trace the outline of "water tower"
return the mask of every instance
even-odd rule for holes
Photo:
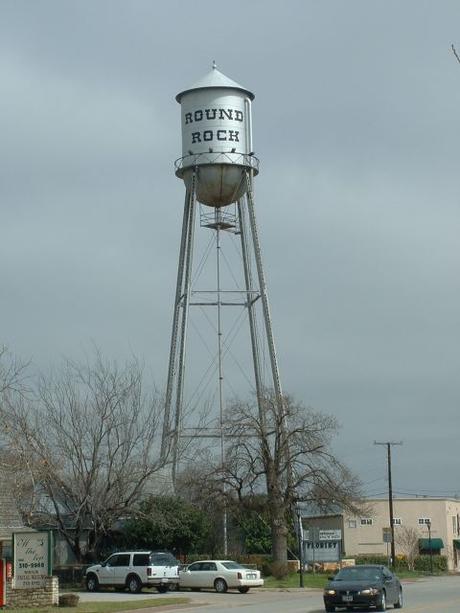
[[[253,153],[251,118],[251,105],[255,95],[220,72],[214,64],[211,71],[189,88],[179,93],[175,98],[181,107],[182,129],[182,157],[175,162],[176,176],[183,180],[186,188],[169,359],[163,431],[163,457],[171,453],[174,483],[177,468],[179,439],[184,436],[184,383],[188,365],[193,357],[187,347],[187,339],[190,309],[195,306],[213,309],[215,319],[216,379],[218,391],[215,411],[216,425],[208,435],[219,439],[222,462],[225,454],[224,425],[225,387],[223,309],[241,307],[247,315],[248,352],[256,398],[260,400],[266,387],[272,388],[280,407],[282,407],[282,392],[254,205],[253,179],[258,174],[259,162]],[[194,290],[192,277],[198,206],[200,227],[215,233],[215,265],[214,286],[201,293]],[[241,287],[230,291],[222,285],[221,248],[221,236],[231,233],[239,252]],[[268,384],[262,372],[261,348],[263,344],[267,356]],[[264,410],[259,401],[259,412]]]

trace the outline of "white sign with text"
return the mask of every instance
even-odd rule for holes
[[[25,533],[14,533],[14,567],[13,580],[15,589],[21,589],[40,588],[44,586],[46,579],[50,573],[50,561],[49,557],[50,545],[49,540],[51,535],[47,532],[29,532]]]
[[[304,540],[314,542],[321,541],[340,541],[342,537],[342,531],[339,529],[323,529],[314,528],[304,531]]]

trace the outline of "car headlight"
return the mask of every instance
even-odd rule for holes
[[[333,589],[325,589],[324,592],[324,594],[329,595],[335,595],[336,593],[337,592]]]
[[[360,594],[365,595],[369,595],[373,596],[378,594],[379,593],[379,589],[375,588],[367,588],[365,589],[360,591]]]

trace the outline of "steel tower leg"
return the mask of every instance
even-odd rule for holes
[[[181,309],[184,264],[188,223],[190,207],[190,195],[187,189],[185,197],[181,239],[175,297],[172,329],[170,347],[167,381],[163,427],[161,451],[161,456],[164,462],[170,450],[170,442],[171,428],[170,417],[175,371],[177,344],[177,338]]]
[[[262,302],[264,321],[271,366],[275,395],[277,404],[282,415],[284,416],[283,398],[277,357],[272,327],[268,296],[259,240],[255,213],[252,183],[252,177],[248,171],[245,171],[247,192],[246,196],[248,207],[250,225],[253,242],[255,259]]]
[[[192,178],[190,190],[190,197],[187,236],[187,243],[185,253],[184,286],[182,300],[182,317],[180,335],[176,401],[174,427],[172,443],[172,477],[173,487],[175,487],[178,457],[179,433],[182,424],[183,410],[183,391],[184,385],[185,363],[186,342],[189,308],[191,293],[191,284],[194,238],[196,203],[196,177],[197,173],[195,168]]]
[[[238,212],[240,223],[240,234],[245,284],[250,333],[253,362],[256,393],[259,411],[259,417],[263,426],[265,422],[262,404],[263,389],[260,364],[260,355],[256,323],[255,302],[258,298],[255,298],[253,291],[254,288],[249,256],[249,251],[247,231],[247,218],[243,199],[238,200]]]
[[[287,433],[286,412],[280,378],[279,369],[273,333],[271,319],[268,296],[259,240],[255,212],[253,192],[253,180],[252,171],[245,171],[247,189],[246,196],[248,207],[251,231],[252,235],[256,265],[262,302],[265,327],[273,380],[276,404],[278,409],[281,420],[280,424],[281,444],[283,448],[286,470],[286,486],[292,490],[293,478],[288,437]],[[261,423],[264,424],[264,410],[261,402],[259,405],[259,413],[261,416]]]
[[[185,338],[187,323],[189,299],[194,227],[196,194],[196,169],[192,176],[191,184],[186,193],[185,198],[182,229],[175,297],[167,380],[161,451],[161,456],[164,462],[172,451],[173,463],[173,482],[175,477],[175,464],[177,460],[178,426],[181,420],[183,377],[185,349]],[[174,420],[174,429],[171,423],[171,407],[175,390],[176,397]],[[176,371],[178,349],[179,343],[179,363]]]

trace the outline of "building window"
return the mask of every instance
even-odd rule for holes
[[[395,518],[394,516],[393,521],[393,525],[402,525],[402,521],[401,518]]]
[[[458,534],[457,527],[458,529],[457,522],[457,516],[452,516],[452,529],[454,534]]]
[[[431,518],[421,517],[422,518],[418,518],[418,524],[421,525],[431,524]]]
[[[357,521],[355,520],[350,519],[349,521],[348,519],[348,528],[353,529],[357,527]]]
[[[373,522],[372,518],[361,518],[360,520],[360,524],[363,526],[372,525],[373,523]]]

